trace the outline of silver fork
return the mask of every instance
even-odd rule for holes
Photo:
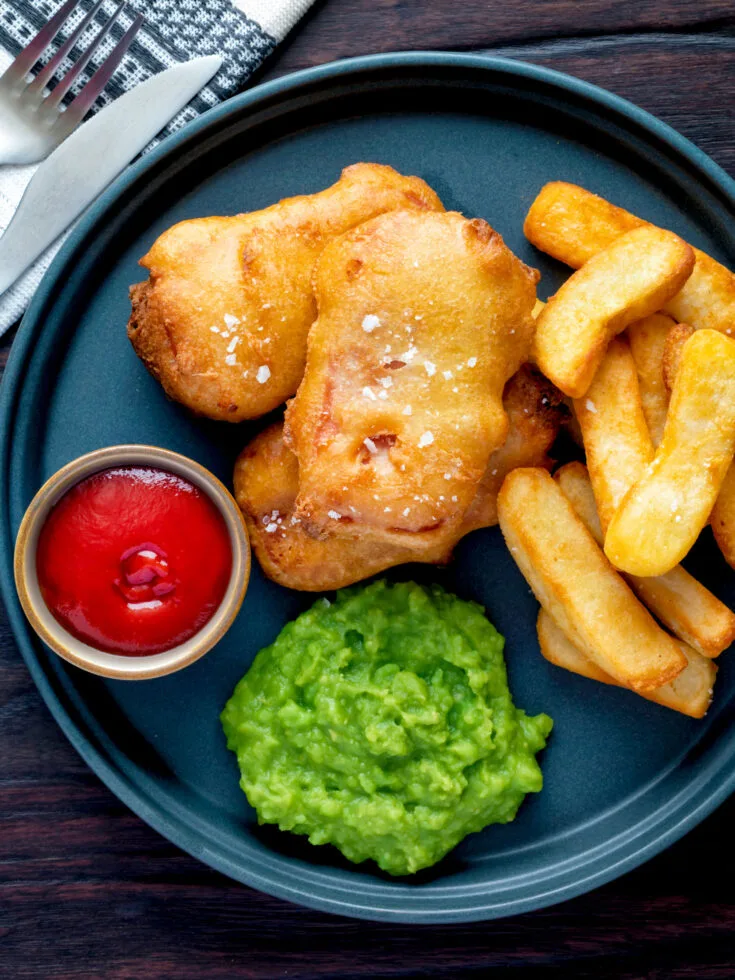
[[[105,0],[98,0],[49,61],[30,82],[29,73],[63,25],[79,4],[79,0],[69,0],[63,6],[20,53],[0,78],[0,163],[26,164],[42,160],[78,126],[117,68],[143,23],[143,17],[138,15],[113,49],[65,109],[60,103],[90,61],[126,5],[126,0],[122,0],[90,44],[66,74],[61,77],[52,91],[46,95],[46,87],[68,53],[93,20]]]

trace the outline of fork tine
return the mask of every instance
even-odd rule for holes
[[[83,119],[85,114],[102,91],[114,73],[140,29],[144,21],[143,15],[138,14],[107,59],[97,70],[78,95],[74,98],[60,118],[61,124],[64,130],[71,130]]]
[[[14,81],[25,77],[38,60],[63,24],[78,5],[78,0],[69,0],[36,35],[10,65],[4,74],[9,80]]]
[[[103,4],[105,0],[98,0],[95,4],[50,60],[27,87],[26,93],[34,95],[43,91],[47,83],[53,76],[59,66],[78,39],[84,32]]]
[[[44,108],[48,113],[58,107],[61,101],[85,68],[99,47],[107,36],[112,27],[125,7],[125,0],[121,0],[116,9],[88,47],[44,101]],[[89,79],[85,88],[93,81]]]

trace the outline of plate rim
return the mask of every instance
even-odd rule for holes
[[[723,777],[717,772],[707,780],[707,792],[682,816],[674,805],[668,822],[658,821],[654,838],[629,849],[627,855],[575,880],[544,891],[536,888],[533,895],[511,900],[501,897],[471,907],[403,910],[381,906],[377,895],[354,905],[357,895],[353,893],[350,901],[302,890],[261,873],[257,868],[234,869],[223,847],[215,853],[202,845],[200,835],[174,813],[152,804],[141,788],[134,785],[76,714],[76,706],[66,703],[35,653],[32,637],[15,595],[12,576],[12,535],[8,474],[16,405],[35,333],[65,268],[99,220],[132,184],[167,158],[174,158],[183,144],[200,139],[227,117],[244,113],[271,98],[291,93],[312,83],[367,71],[411,67],[422,69],[449,67],[493,72],[584,99],[599,111],[604,108],[658,140],[676,157],[684,159],[706,183],[707,188],[735,212],[735,180],[706,153],[667,124],[627,100],[593,84],[549,68],[492,55],[467,53],[417,51],[361,56],[307,68],[258,85],[206,112],[124,171],[85,212],[58,253],[34,295],[15,338],[0,388],[0,519],[5,533],[0,571],[0,591],[16,643],[37,688],[57,724],[92,771],[128,807],[155,830],[190,855],[235,880],[273,896],[318,910],[357,918],[410,924],[482,921],[545,908],[580,895],[614,879],[655,856],[703,820],[735,790],[735,768]]]

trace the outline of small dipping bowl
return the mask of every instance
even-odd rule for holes
[[[240,510],[227,488],[205,467],[178,453],[152,446],[131,444],[103,448],[77,458],[60,469],[37,492],[24,516],[17,535],[14,557],[15,583],[22,607],[31,625],[44,643],[65,660],[91,673],[117,679],[141,680],[164,676],[179,670],[201,658],[223,637],[236,617],[244,598],[249,580],[251,561],[249,541]],[[228,533],[232,560],[230,577],[224,594],[215,612],[199,631],[185,641],[163,652],[133,656],[102,651],[84,642],[69,632],[54,616],[44,601],[38,581],[36,557],[40,532],[52,509],[65,494],[81,481],[103,470],[130,467],[148,467],[170,472],[188,481],[203,492],[219,511]]]

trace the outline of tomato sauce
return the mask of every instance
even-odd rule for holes
[[[139,657],[168,650],[195,635],[214,614],[226,591],[231,572],[232,554],[227,528],[216,506],[202,490],[175,474],[154,468],[129,466],[105,470],[84,479],[65,494],[51,511],[40,533],[36,557],[38,581],[45,602],[56,619],[77,638],[100,650]]]

